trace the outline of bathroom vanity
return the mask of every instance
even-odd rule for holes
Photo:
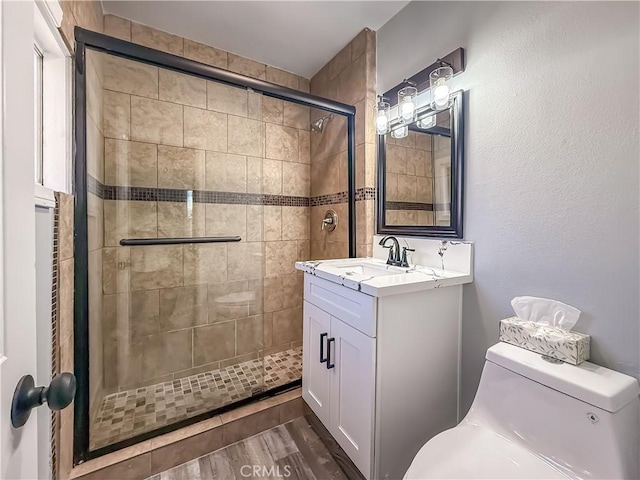
[[[472,282],[472,273],[424,267],[402,268],[385,265],[384,261],[372,259],[347,259],[341,260],[298,262],[295,267],[304,272],[303,365],[303,398],[357,467],[367,479],[401,478],[420,447],[434,435],[458,424],[458,410],[461,302],[462,284]]]

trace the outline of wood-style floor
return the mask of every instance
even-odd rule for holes
[[[257,435],[156,475],[150,480],[235,480],[258,479],[323,480],[348,480],[345,475],[318,436],[304,417],[300,417],[290,422],[276,427]]]

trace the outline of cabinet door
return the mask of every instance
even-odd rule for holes
[[[331,371],[327,369],[325,360],[327,353],[327,341],[330,334],[330,315],[322,310],[304,300],[303,325],[303,359],[302,394],[304,399],[325,426],[329,426],[330,378]]]
[[[330,341],[330,363],[335,365],[331,370],[331,380],[330,419],[329,428],[330,432],[354,463],[367,478],[371,478],[371,468],[373,437],[375,391],[375,339],[369,337],[336,318],[331,317],[331,337],[336,340]]]

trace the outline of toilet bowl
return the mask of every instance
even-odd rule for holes
[[[488,349],[479,388],[469,413],[457,427],[444,431],[427,442],[416,455],[405,475],[406,480],[441,479],[589,479],[640,479],[640,403],[638,382],[632,377],[586,362],[578,366],[547,361],[539,354],[505,343],[498,343]]]

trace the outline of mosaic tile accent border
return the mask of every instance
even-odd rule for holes
[[[311,206],[316,206],[329,205],[343,203],[348,203],[348,192],[344,191],[338,193],[312,197],[311,196],[310,203]],[[376,187],[364,187],[356,189],[355,199],[356,201],[371,200],[376,200]]]
[[[220,204],[265,205],[280,206],[295,206],[308,207],[310,202],[308,197],[261,194],[227,192],[196,190],[187,190],[160,188],[130,187],[104,185],[95,178],[88,176],[87,186],[89,192],[105,200],[157,201],[162,202],[177,202],[182,203],[186,202]]]
[[[302,375],[302,347],[297,347],[257,359],[171,381],[107,395],[102,400],[97,414],[91,423],[90,432],[90,449],[94,450],[221,407],[252,396],[254,392],[268,390],[300,379]]]
[[[166,202],[176,202],[181,203],[191,201],[195,203],[228,204],[280,206],[298,206],[302,207],[330,205],[344,203],[348,203],[348,192],[344,191],[332,194],[310,197],[228,192],[197,190],[187,190],[160,188],[115,186],[105,185],[92,176],[87,176],[87,191],[105,200],[157,201]],[[376,200],[376,187],[363,187],[356,190],[355,201]]]
[[[105,185],[98,180],[94,177],[90,175],[87,175],[87,191],[99,197],[100,198],[104,199],[105,195]]]
[[[310,202],[310,206],[317,206],[330,205],[344,203],[348,203],[348,192],[340,192],[338,193],[311,197]]]
[[[376,200],[376,187],[361,187],[356,190],[356,195],[355,201],[369,200]]]
[[[434,211],[434,205],[430,203],[408,202],[398,202],[387,201],[385,204],[385,210],[411,210],[430,211]]]
[[[53,376],[59,373],[59,361],[60,357],[59,344],[60,344],[58,310],[59,256],[60,195],[56,192],[55,199],[53,230],[52,266],[51,319],[51,372]],[[59,443],[58,436],[60,420],[60,414],[51,409],[50,463],[52,480],[57,480],[58,474]]]

